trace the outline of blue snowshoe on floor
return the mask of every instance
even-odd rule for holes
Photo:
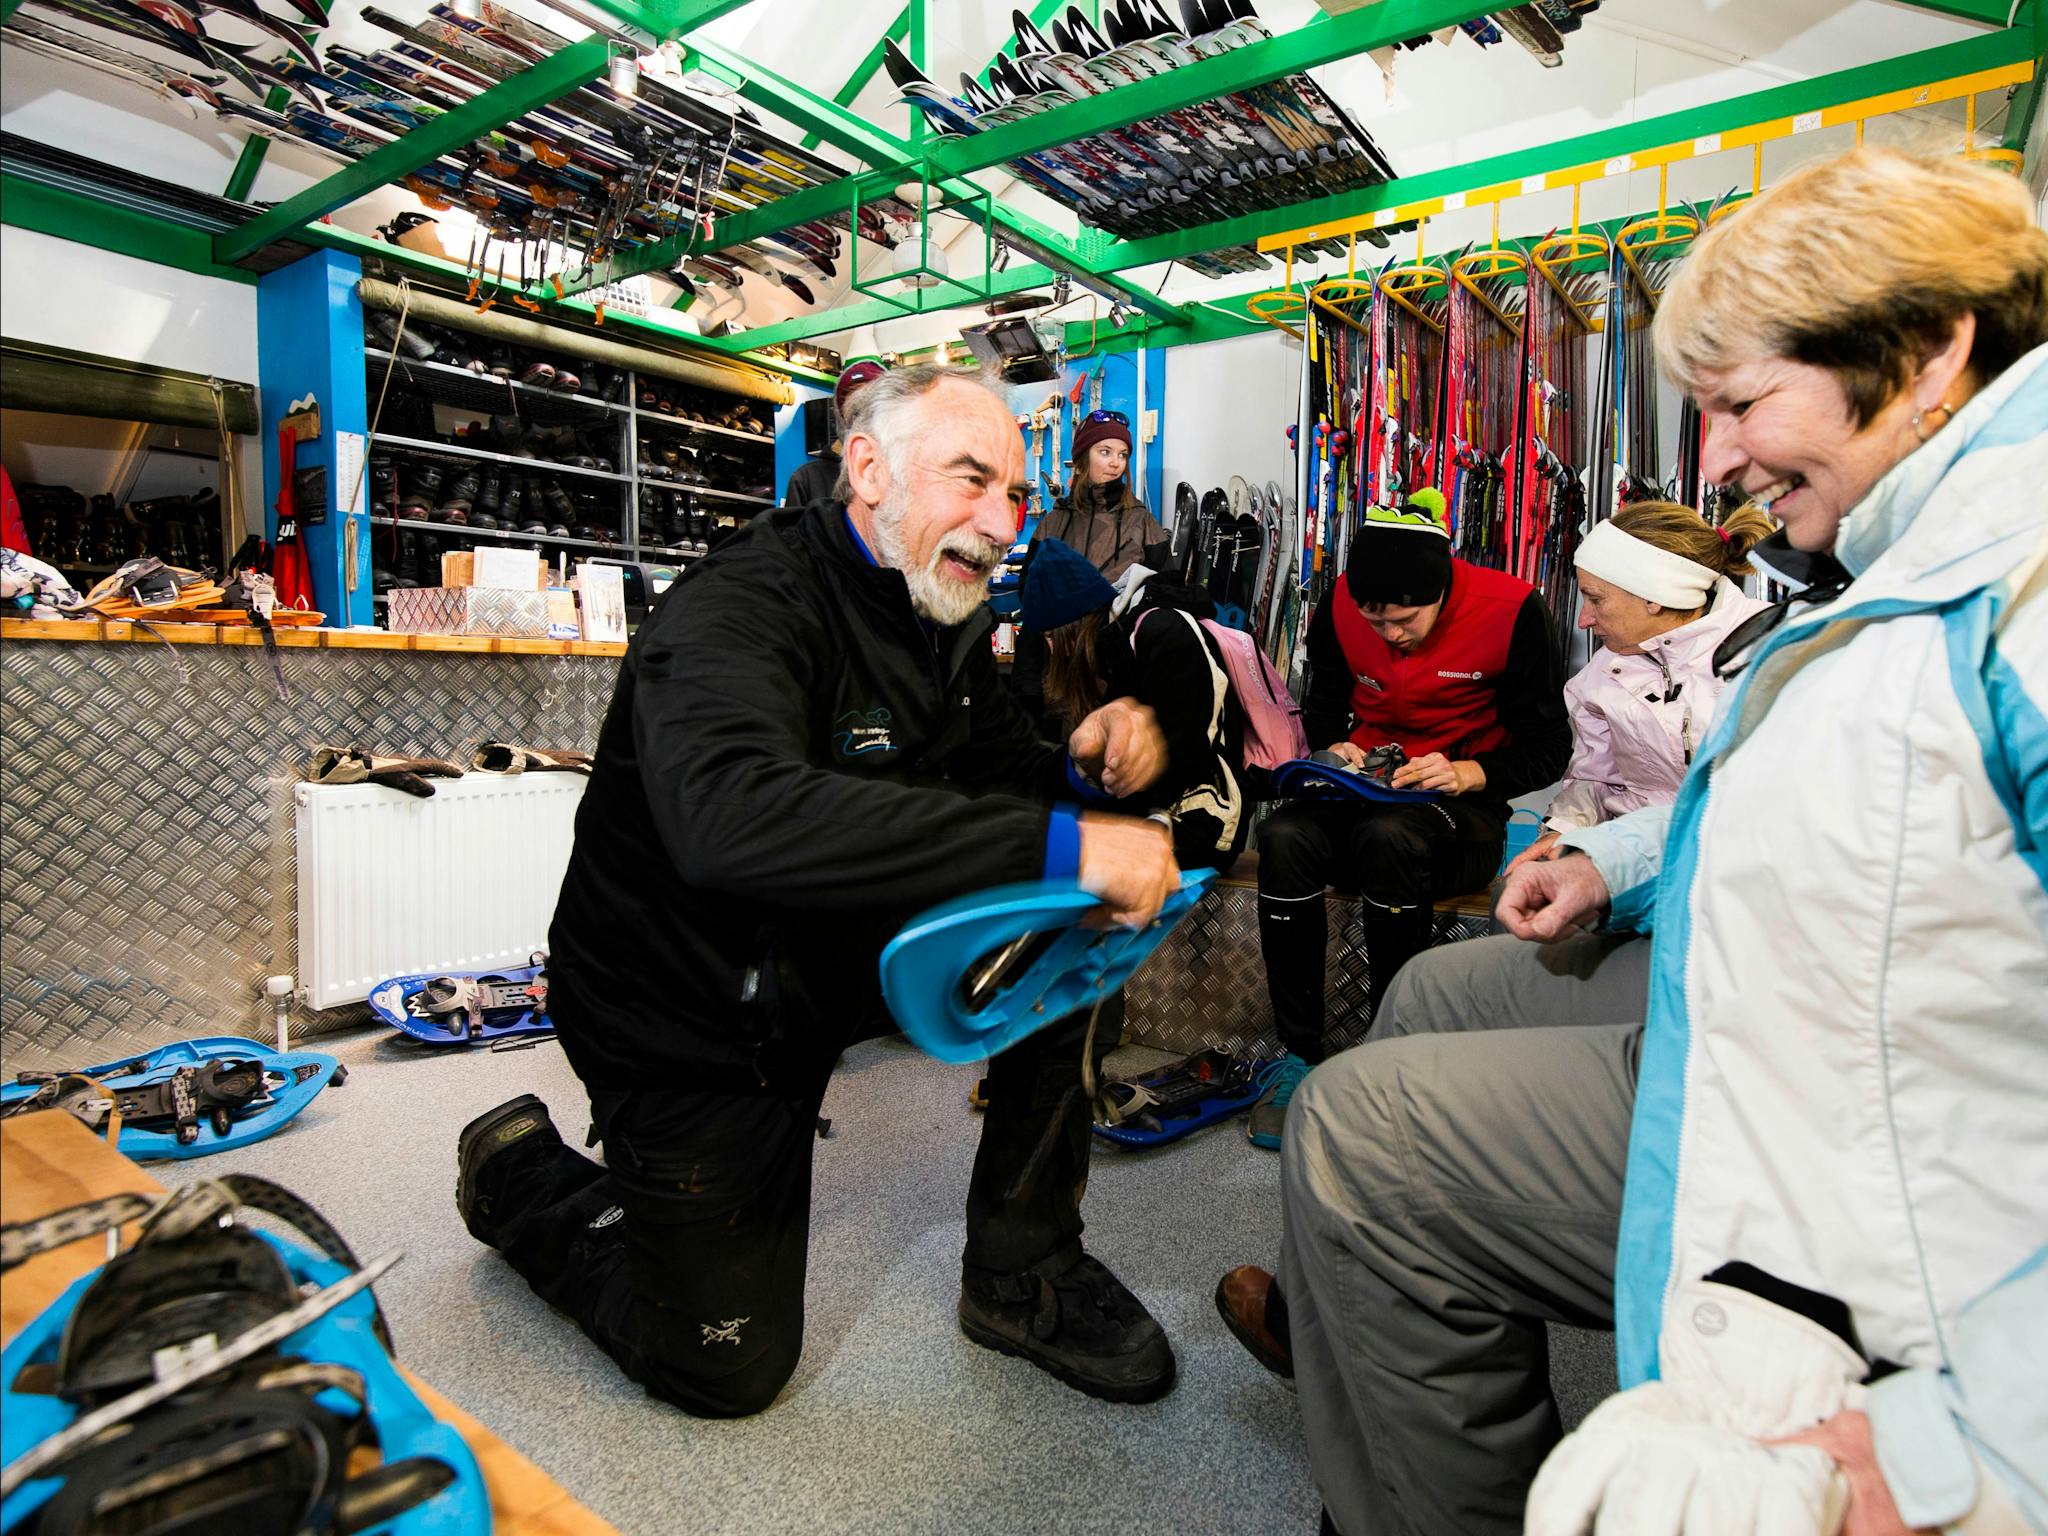
[[[0,1088],[0,1117],[52,1108],[72,1113],[98,1135],[112,1128],[117,1149],[129,1158],[192,1158],[248,1144],[274,1134],[310,1104],[325,1086],[344,1084],[348,1070],[331,1056],[312,1052],[280,1052],[243,1037],[204,1037],[174,1043],[134,1057],[58,1073],[26,1073]]]
[[[509,1036],[551,1033],[555,1027],[546,1013],[547,985],[544,954],[525,967],[480,973],[404,975],[379,982],[369,994],[369,1006],[385,1024],[415,1039],[437,1045],[481,1044]]]
[[[1250,1109],[1264,1091],[1258,1079],[1262,1063],[1238,1059],[1212,1047],[1129,1080],[1112,1080],[1104,1085],[1104,1102],[1111,1120],[1098,1119],[1091,1128],[1098,1137],[1130,1147],[1149,1147],[1167,1144],[1213,1123]]]
[[[246,1536],[486,1536],[492,1526],[487,1490],[473,1454],[454,1428],[434,1417],[390,1360],[388,1332],[370,1284],[400,1257],[395,1249],[361,1268],[340,1235],[302,1200],[261,1178],[233,1175],[196,1181],[153,1205],[134,1244],[71,1286],[0,1354],[0,1532],[166,1535],[203,1531]],[[134,1214],[132,1197],[119,1197],[5,1229],[9,1265],[119,1225]],[[239,1205],[261,1210],[294,1226],[314,1247],[234,1223]]]

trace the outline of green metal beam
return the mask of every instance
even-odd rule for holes
[[[2028,81],[2016,89],[2008,104],[2008,114],[2003,147],[2024,154],[2048,76],[2048,0],[2031,0],[2030,13],[2035,46],[2033,74]]]
[[[224,192],[226,198],[238,202],[246,199],[264,160],[271,140],[263,134],[251,133],[245,142]],[[281,111],[290,99],[290,93],[284,87],[273,87],[267,94],[264,105],[271,112]]]
[[[1384,0],[1374,5],[1212,58],[979,133],[948,138],[932,146],[928,157],[935,177],[960,175],[1279,79],[1482,16],[1499,6],[1462,0]]]
[[[40,233],[206,276],[253,284],[258,275],[237,267],[221,265],[213,257],[213,234],[151,214],[118,206],[78,192],[50,187],[10,173],[0,173],[0,222]]]
[[[10,19],[20,4],[22,0],[0,0],[0,24],[4,24],[6,20]]]
[[[898,14],[884,34],[855,67],[832,100],[841,107],[850,107],[884,61],[884,40],[901,43],[907,37],[910,23],[910,9],[907,4]],[[815,148],[823,136],[816,131],[809,131],[801,142],[805,149]]]
[[[830,145],[865,161],[888,168],[782,197],[758,209],[717,222],[705,249],[721,249],[803,222],[848,211],[857,180],[863,197],[886,194],[907,177],[915,178],[920,162],[912,146],[803,86],[705,41],[690,44],[702,59],[742,78],[740,93],[752,103],[818,134]],[[1082,275],[1097,276],[1096,263],[1083,256],[1064,234],[998,205],[990,212],[995,228],[1042,246],[1051,257]],[[690,236],[682,233],[604,264],[579,286],[592,287],[629,275],[668,268],[696,247]],[[1107,278],[1131,304],[1166,319],[1176,318],[1179,311],[1140,285]],[[962,198],[961,212],[977,212],[981,189],[959,177],[934,182],[940,193]]]
[[[849,330],[865,324],[876,324],[907,318],[902,306],[880,299],[871,299],[749,330],[734,337],[704,339],[702,346],[735,352]],[[1019,264],[991,276],[988,296],[993,297],[1051,285],[1057,274],[1038,264]],[[924,314],[936,314],[951,309],[971,307],[981,302],[980,295],[935,302]]]
[[[1851,101],[2033,59],[2038,45],[2032,29],[2017,28],[1983,35],[1797,83],[1773,87],[1712,104],[1577,136],[1532,149],[1494,156],[1268,212],[1215,222],[1151,239],[1113,244],[1098,265],[1103,272],[1126,271],[1253,241],[1266,234],[1352,218],[1377,210],[1512,182],[1786,117],[1794,117]]]
[[[611,44],[594,36],[568,46],[391,143],[381,147],[246,223],[215,237],[214,258],[224,264],[234,263],[373,189],[402,178],[434,160],[597,78],[606,68]]]

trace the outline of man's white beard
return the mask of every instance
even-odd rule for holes
[[[986,600],[986,580],[962,583],[943,573],[941,563],[949,553],[992,574],[1004,555],[1004,546],[961,530],[944,537],[926,565],[913,569],[902,534],[910,509],[910,496],[902,477],[892,476],[894,483],[874,512],[874,526],[877,548],[883,564],[903,573],[914,610],[922,617],[943,627],[965,623]]]

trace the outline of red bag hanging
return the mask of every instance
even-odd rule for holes
[[[296,432],[288,425],[279,428],[279,463],[280,487],[276,505],[278,524],[271,572],[280,606],[293,609],[314,609],[309,564],[298,532],[294,498]]]

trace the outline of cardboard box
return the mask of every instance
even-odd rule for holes
[[[543,638],[549,634],[548,595],[542,591],[508,591],[475,587],[393,588],[389,595],[389,626],[394,632],[428,634],[475,635]]]
[[[471,550],[447,550],[441,554],[441,566],[442,586],[449,588],[468,587],[474,584],[474,556]]]
[[[547,638],[573,640],[581,638],[575,592],[567,587],[550,587],[546,592],[548,619]]]
[[[529,548],[509,548],[486,546],[473,550],[473,578],[471,584],[479,588],[532,592],[546,589],[545,571],[539,551]]]

